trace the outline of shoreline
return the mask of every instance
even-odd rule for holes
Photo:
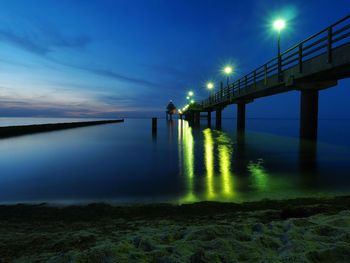
[[[133,203],[125,204],[101,202],[82,203],[72,204],[59,204],[42,202],[40,203],[18,203],[0,204],[0,220],[5,220],[12,218],[21,214],[21,219],[25,220],[31,218],[40,219],[43,214],[49,215],[50,213],[59,216],[73,215],[76,209],[76,213],[89,214],[93,211],[98,212],[98,217],[104,216],[109,217],[160,217],[169,216],[173,217],[180,216],[201,216],[252,211],[271,210],[281,210],[286,218],[294,216],[300,217],[304,217],[319,213],[329,213],[350,209],[350,195],[335,195],[337,196],[315,197],[306,197],[287,199],[264,199],[256,201],[234,202],[200,201],[201,202],[179,204],[173,203]],[[86,222],[92,218],[85,217]]]
[[[0,262],[52,262],[56,263],[71,262],[158,262],[162,263],[181,262],[349,262],[350,256],[350,195],[330,198],[302,198],[286,200],[266,200],[238,204],[230,203],[204,202],[178,205],[164,204],[117,206],[101,203],[56,207],[45,204],[29,205],[0,205]]]
[[[107,124],[124,122],[124,119],[117,119],[115,120],[100,120],[96,121],[70,122],[58,123],[42,124],[24,125],[12,126],[8,126],[0,127],[0,139],[31,134],[37,133],[48,132],[59,130],[69,129],[76,128],[91,126]]]

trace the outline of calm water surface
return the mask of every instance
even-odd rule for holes
[[[151,119],[128,119],[123,123],[96,126],[23,136],[0,140],[0,202],[85,202],[102,201],[130,203],[135,202],[173,202],[180,203],[206,200],[229,201],[243,201],[267,198],[290,198],[294,197],[348,193],[350,189],[350,141],[348,137],[350,130],[349,121],[320,121],[320,139],[317,145],[310,144],[298,141],[298,120],[247,120],[248,132],[243,136],[238,136],[235,132],[235,120],[224,120],[222,131],[207,128],[204,119],[201,127],[190,127],[187,122],[175,120],[171,122],[158,120],[158,132],[156,137],[151,135]],[[1,124],[22,124],[49,122],[44,119],[0,119]],[[50,122],[60,122],[54,119]]]

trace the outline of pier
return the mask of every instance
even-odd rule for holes
[[[206,112],[208,117],[208,123],[211,123],[211,112],[215,112],[216,116],[216,128],[221,129],[222,113],[223,109],[229,105],[233,104],[237,104],[237,129],[240,133],[245,130],[245,114],[247,106],[255,100],[260,98],[277,94],[296,90],[300,92],[300,138],[304,139],[317,140],[318,108],[318,97],[321,90],[336,86],[339,80],[350,77],[350,15],[349,15],[340,20],[292,47],[239,79],[225,86],[221,83],[220,90],[202,101],[189,106],[183,113],[186,119],[199,121],[196,117],[202,112]]]

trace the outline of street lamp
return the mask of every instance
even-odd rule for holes
[[[191,98],[188,96],[185,98],[188,100]]]
[[[280,40],[281,36],[281,31],[285,28],[286,24],[285,20],[281,19],[278,19],[274,21],[273,25],[274,29],[278,32],[278,78],[280,82],[282,79],[282,74],[281,76],[282,68],[281,50]]]
[[[206,86],[207,86],[208,91],[209,95],[209,99],[211,100],[212,91],[214,87],[214,84],[212,82],[208,82]]]
[[[225,66],[223,70],[224,74],[227,75],[227,87],[229,84],[229,78],[233,71],[233,68],[230,66]]]
[[[286,27],[286,21],[282,19],[278,19],[276,20],[275,20],[273,24],[273,28],[278,32],[278,55],[279,57],[281,53],[280,40],[281,31]]]
[[[192,105],[195,101],[193,99],[189,102],[191,102]]]
[[[207,88],[208,90],[212,90],[214,88],[214,84],[212,82],[208,82],[207,84]]]
[[[189,91],[188,94],[189,97],[192,97],[194,95],[193,91]]]

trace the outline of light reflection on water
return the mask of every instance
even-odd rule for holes
[[[248,131],[245,135],[236,134],[233,126],[224,126],[229,122],[223,122],[224,130],[220,131],[211,128],[190,126],[188,122],[179,120],[171,122],[159,120],[157,134],[152,136],[151,131],[150,120],[127,120],[122,124],[106,125],[24,136],[0,140],[0,202],[36,201],[75,202],[111,201],[116,202],[169,202],[184,203],[200,201],[245,201],[266,198],[290,198],[301,196],[347,192],[350,188],[350,178],[348,174],[350,167],[350,147],[324,143],[312,144],[301,142],[296,138]]]

